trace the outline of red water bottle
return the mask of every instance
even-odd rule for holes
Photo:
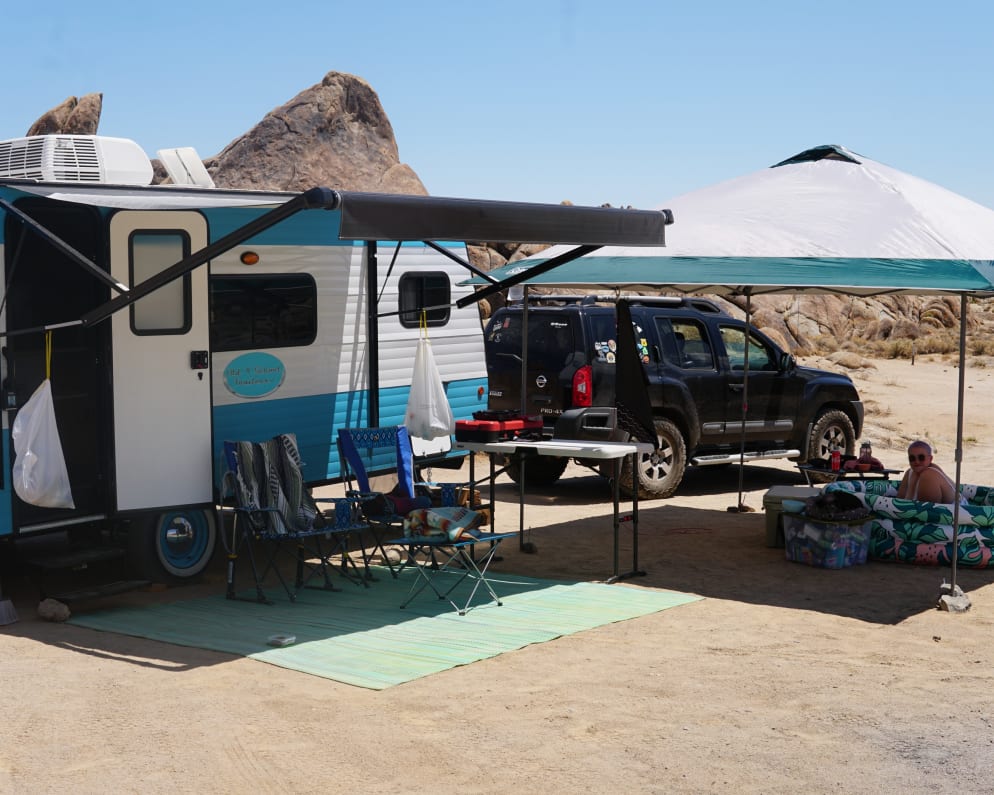
[[[834,449],[831,453],[831,470],[834,472],[839,472],[841,465],[841,454],[838,449]]]

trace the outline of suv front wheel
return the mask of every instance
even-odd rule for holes
[[[814,422],[808,444],[808,460],[817,459],[826,459],[830,456],[832,451],[837,449],[844,455],[853,455],[855,451],[855,432],[849,416],[841,410],[834,409],[822,412]],[[816,482],[828,482],[834,479],[831,475],[822,476],[816,473],[811,473],[811,481]]]
[[[670,497],[675,493],[683,477],[687,462],[686,443],[680,431],[672,421],[664,418],[657,418],[654,422],[658,445],[654,453],[638,455],[638,493],[640,499],[654,499]],[[627,455],[623,461],[619,482],[620,490],[627,498],[633,495],[633,477],[631,459]]]

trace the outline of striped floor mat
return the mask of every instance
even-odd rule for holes
[[[292,604],[281,591],[270,594],[276,603],[269,605],[228,600],[220,596],[150,606],[111,608],[73,616],[69,624],[250,657],[267,663],[366,688],[380,690],[427,675],[598,626],[641,616],[691,602],[701,597],[661,590],[595,583],[542,580],[503,574],[491,579],[504,604],[482,602],[460,617],[449,604],[426,592],[404,609],[398,608],[411,583],[405,574],[397,581],[385,573],[367,589],[343,580],[339,592],[304,590]],[[275,649],[268,642],[274,636],[293,636],[291,645]]]

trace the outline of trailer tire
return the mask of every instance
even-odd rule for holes
[[[201,573],[211,560],[215,549],[217,536],[215,514],[212,509],[175,509],[144,515],[132,523],[128,536],[129,563],[133,574],[142,579],[179,582],[187,581]]]

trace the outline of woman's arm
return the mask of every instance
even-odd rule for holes
[[[903,499],[909,499],[909,486],[911,471],[909,468],[905,473],[901,482],[898,488],[897,497]]]

